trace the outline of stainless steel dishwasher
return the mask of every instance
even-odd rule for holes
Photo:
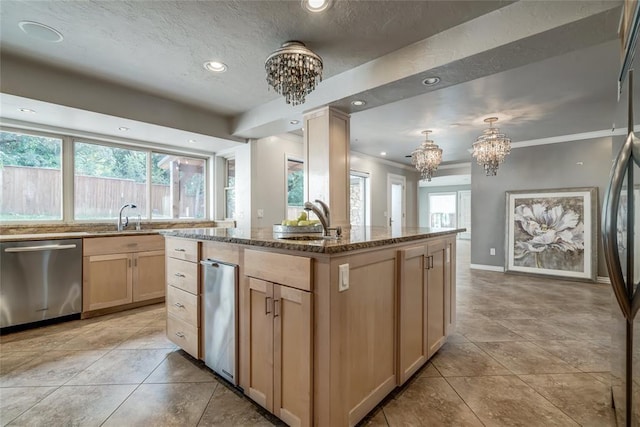
[[[204,361],[206,365],[233,384],[237,385],[236,351],[237,347],[237,322],[236,313],[238,278],[238,266],[209,259],[200,261],[202,266],[204,283],[203,298],[203,319]]]
[[[82,303],[82,239],[62,239],[64,240],[22,241],[0,243],[0,328],[4,328],[81,313]]]

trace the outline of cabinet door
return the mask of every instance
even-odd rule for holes
[[[427,325],[426,308],[427,300],[426,285],[427,267],[425,253],[426,249],[424,244],[404,249],[399,251],[399,305],[398,309],[399,315],[398,328],[399,326],[398,371],[398,385],[402,384],[427,361]]]
[[[83,311],[89,311],[130,303],[132,302],[132,255],[126,254],[101,255],[85,257],[84,261],[83,286]]]
[[[274,304],[273,308],[274,332],[274,414],[291,426],[312,426],[312,317],[312,293],[297,289],[279,285],[274,285]]]
[[[427,248],[429,261],[427,283],[427,333],[428,357],[430,357],[445,343],[447,323],[445,317],[445,276],[447,275],[445,269],[445,242],[430,243]]]
[[[151,251],[137,253],[133,255],[133,262],[134,266],[133,273],[133,302],[141,301],[165,296],[165,258],[164,251]]]
[[[256,402],[270,411],[273,411],[273,283],[249,277],[245,311],[249,315],[248,323],[249,363],[248,396]]]
[[[455,258],[456,250],[456,238],[448,240],[447,245],[447,250],[445,253],[445,303],[446,332],[447,336],[455,332],[456,312],[456,262]]]

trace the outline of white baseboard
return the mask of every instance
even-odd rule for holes
[[[504,267],[488,265],[472,264],[470,264],[470,268],[473,269],[489,271],[502,272],[504,272]]]
[[[599,283],[610,284],[610,277],[598,276],[596,281]]]

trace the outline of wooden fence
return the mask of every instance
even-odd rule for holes
[[[1,203],[0,214],[13,214],[21,216],[59,217],[61,210],[61,171],[54,169],[5,166],[0,172]],[[138,211],[145,215],[146,184],[123,179],[82,176],[75,176],[75,219],[115,218],[121,206],[126,203],[134,203],[138,205]],[[170,193],[170,185],[152,184],[152,214],[154,218],[171,218]],[[183,218],[195,213],[195,197],[181,195],[180,212]]]

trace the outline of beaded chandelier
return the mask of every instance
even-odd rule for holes
[[[283,43],[281,48],[272,53],[265,61],[266,79],[268,84],[279,94],[284,96],[287,104],[299,105],[305,103],[305,96],[313,91],[318,83],[322,81],[323,62],[319,56],[310,50],[302,43],[298,41],[290,41]]]
[[[489,123],[490,127],[483,132],[483,134],[478,137],[473,145],[473,151],[472,155],[476,158],[478,165],[483,166],[487,176],[495,176],[499,166],[510,152],[511,148],[511,140],[501,133],[498,128],[493,128],[491,125],[499,119],[496,117],[491,117],[484,120],[485,123]]]
[[[428,139],[428,134],[433,131],[429,130],[426,130],[421,133],[425,135],[425,141],[411,153],[412,163],[421,173],[421,178],[430,182],[432,177],[442,160],[442,154],[443,150],[431,140]]]

